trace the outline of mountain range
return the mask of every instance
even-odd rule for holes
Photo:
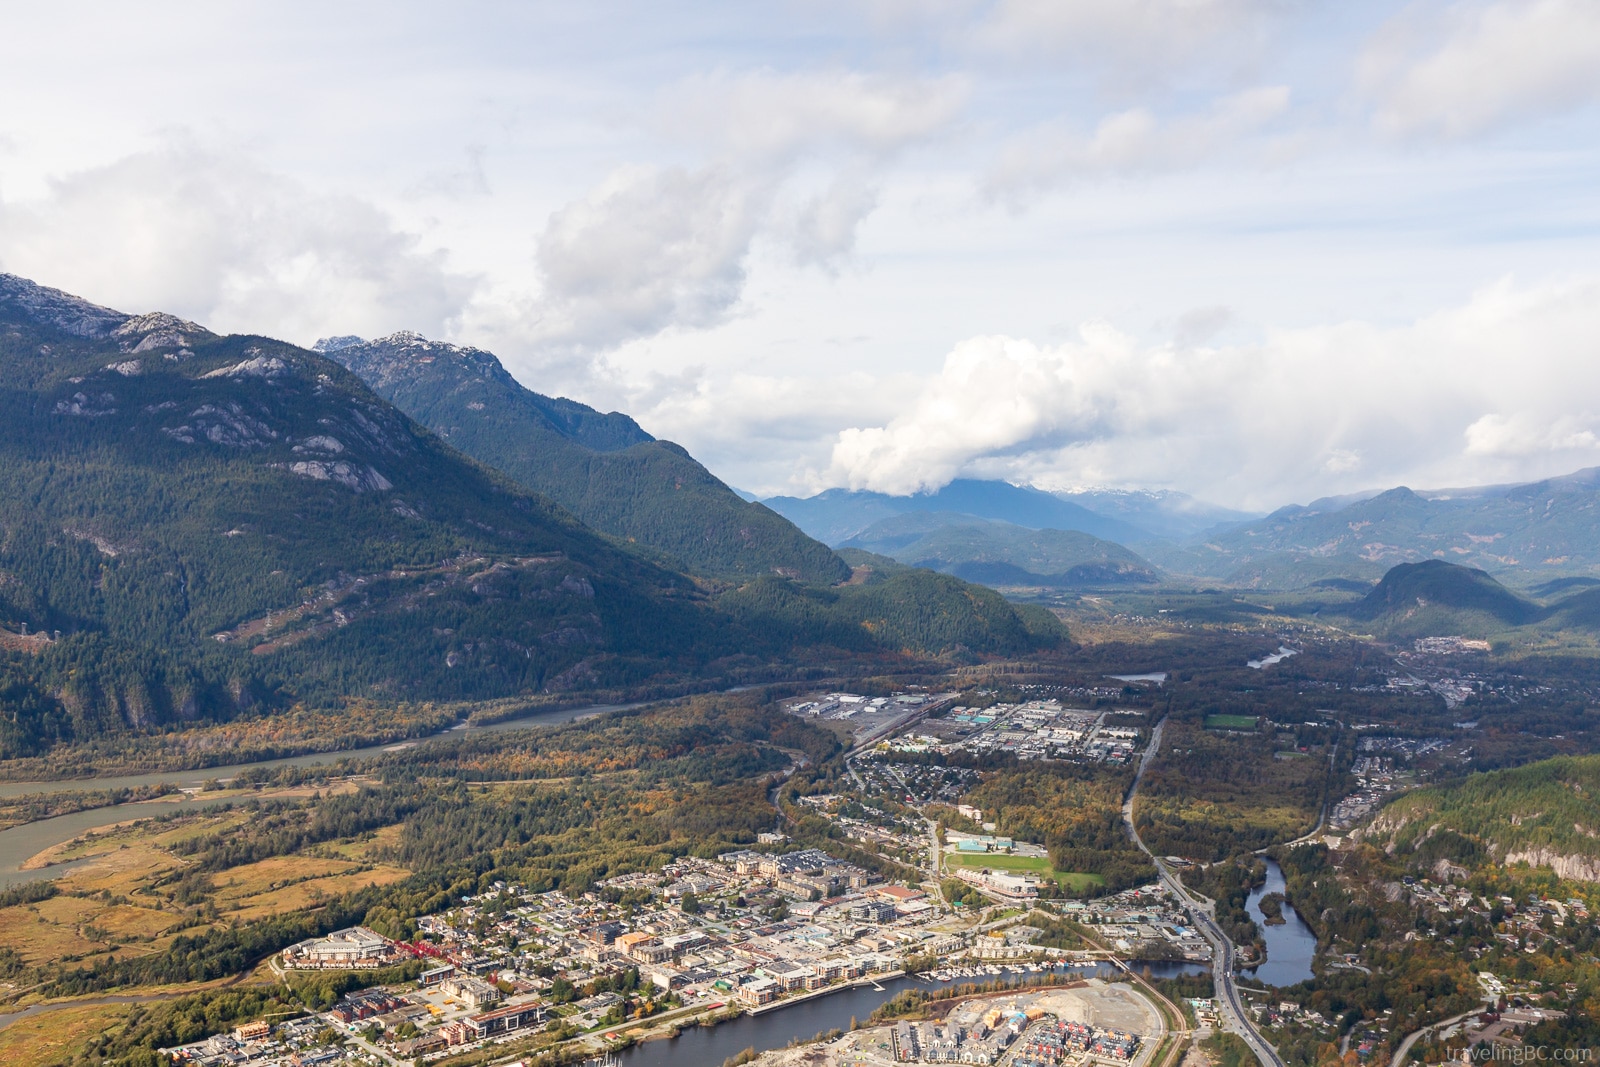
[[[848,569],[829,549],[762,504],[745,501],[676,444],[656,440],[624,413],[604,413],[568,399],[546,397],[524,387],[488,351],[429,340],[404,331],[372,342],[353,337],[325,339],[313,347],[359,375],[375,392],[462,451],[562,505],[590,527],[656,551],[662,563],[712,577],[738,579],[773,573],[811,581],[836,582],[848,576]]]
[[[1103,517],[1119,520],[1138,529],[1142,535],[1129,543],[1134,546],[1160,541],[1187,542],[1202,536],[1209,536],[1260,518],[1260,514],[1215,505],[1183,493],[1170,490],[1138,490],[1095,488],[1056,491],[1054,495]]]
[[[0,275],[0,704],[0,758],[36,751],[62,739],[360,696],[388,699],[468,699],[605,686],[696,685],[764,675],[819,658],[1018,654],[1064,642],[1061,624],[1040,609],[1014,608],[991,591],[924,570],[873,576],[860,585],[831,586],[848,568],[797,531],[767,541],[761,576],[713,585],[672,565],[666,551],[593,529],[552,499],[467,455],[372,391],[362,379],[325,355],[265,337],[219,334],[167,314],[127,315],[10,275]],[[600,456],[671,447],[650,440],[625,417],[523,397],[506,421],[547,418],[554,438]],[[650,507],[663,498],[656,485],[641,498]]]
[[[1149,540],[1153,535],[1121,518],[1100,514],[1080,503],[1038,489],[996,481],[957,479],[934,492],[904,496],[840,489],[828,490],[809,498],[773,497],[764,502],[809,534],[838,548],[862,550],[912,566],[931,568],[996,587],[1075,587],[1154,582],[1160,571],[1123,544]],[[1139,510],[1118,497],[1113,505],[1128,513]],[[1093,501],[1108,504],[1114,495],[1108,494]]]
[[[860,548],[914,566],[941,571],[987,585],[1009,587],[1074,587],[1156,583],[1160,575],[1148,562],[1123,546],[1077,531],[1038,529],[958,513],[909,512],[880,520],[841,543],[840,548]]]
[[[897,515],[928,512],[973,516],[1029,528],[1077,531],[1117,543],[1131,543],[1149,539],[1151,534],[1121,519],[1101,515],[1080,504],[1034,488],[990,480],[956,479],[934,492],[900,496],[860,490],[830,489],[808,498],[779,496],[766,499],[766,504],[812,536],[831,545],[839,545],[863,533],[875,523]]]
[[[1248,588],[1294,589],[1332,582],[1350,589],[1368,589],[1395,565],[1438,559],[1478,568],[1525,588],[1563,577],[1600,576],[1600,467],[1529,483],[1428,491],[1402,487],[1287,506],[1261,518],[1205,504],[1181,494],[1087,490],[1056,494],[994,481],[958,480],[936,492],[901,497],[835,488],[807,499],[776,497],[767,502],[810,534],[837,547],[858,546],[908,563],[918,562],[1003,585],[1048,584],[1038,567],[1015,560],[1015,527],[1080,533],[1113,543],[1109,548],[1078,542],[1079,550],[1111,560],[1117,547],[1136,555],[1129,565],[1155,576]],[[997,561],[1020,565],[1026,574],[984,568]],[[1055,584],[1093,584],[1101,579],[1082,571],[1077,579]],[[927,543],[938,531],[938,550]]]
[[[1529,584],[1560,575],[1591,574],[1600,568],[1600,467],[1524,484],[1420,493],[1402,486],[1370,496],[1323,501],[1282,508],[1261,520],[1231,528],[1199,542],[1164,550],[1143,546],[1152,559],[1171,571],[1225,580],[1229,584],[1285,587],[1334,576],[1372,581],[1397,563],[1441,559],[1476,567]]]

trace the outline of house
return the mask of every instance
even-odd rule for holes
[[[423,971],[418,980],[419,986],[426,987],[438,984],[455,974],[456,968],[452,965],[447,964]]]

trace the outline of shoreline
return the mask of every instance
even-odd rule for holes
[[[800,1004],[842,991],[870,986],[881,988],[881,982],[894,980],[906,976],[907,972],[902,969],[866,976],[788,997],[763,1005],[746,1008],[744,1014],[755,1016],[763,1015],[782,1008]]]

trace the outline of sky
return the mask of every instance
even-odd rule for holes
[[[844,487],[910,494],[968,475],[1042,486],[1169,489],[1252,510],[1397,484],[1431,488],[1532,479],[1600,464],[1600,4],[1589,0],[1341,0],[772,0],[766,3],[250,3],[0,3],[0,268],[126,311],[166,310],[223,332],[263,333],[305,345],[330,334],[385,335],[402,329],[491,350],[530,388],[629,413],[654,435],[680,442],[728,483],[765,495]]]

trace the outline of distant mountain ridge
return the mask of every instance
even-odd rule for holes
[[[1260,520],[1225,530],[1202,541],[1181,547],[1143,546],[1153,562],[1175,572],[1250,586],[1293,588],[1326,578],[1378,579],[1393,565],[1437,558],[1535,582],[1539,576],[1600,574],[1600,467],[1524,484],[1420,493],[1403,486],[1379,493],[1284,507]]]
[[[774,573],[814,581],[840,581],[849,570],[829,549],[762,504],[745,501],[677,445],[656,440],[626,414],[601,412],[573,400],[543,396],[521,385],[488,351],[429,340],[408,331],[371,341],[348,337],[319,341],[326,354],[363,378],[377,393],[469,455],[508,474],[526,488],[547,495],[594,528],[653,549],[666,561],[711,576],[736,579]]]
[[[1126,548],[1079,531],[1038,530],[974,516],[939,512],[911,512],[883,519],[842,543],[841,548],[859,548],[914,566],[931,568],[990,586],[1089,587],[1155,583],[1160,575],[1148,562]]]
[[[812,536],[831,545],[841,545],[883,519],[914,512],[941,512],[975,516],[1033,529],[1079,531],[1104,540],[1126,543],[1149,538],[1149,534],[1128,522],[1100,515],[1084,506],[1037,489],[991,480],[956,479],[935,492],[898,496],[862,490],[830,489],[809,498],[778,496],[764,502]]]
[[[1196,537],[1255,520],[1260,514],[1222,507],[1199,500],[1187,494],[1169,490],[1086,489],[1056,490],[1053,494],[1108,518],[1116,519],[1138,528],[1144,536],[1141,541],[1129,542],[1135,545],[1148,541],[1162,539],[1182,543]]]

